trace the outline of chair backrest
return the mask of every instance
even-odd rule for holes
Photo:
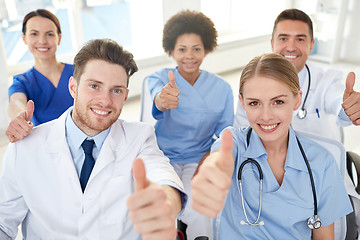
[[[143,80],[142,84],[141,97],[141,104],[140,121],[143,122],[148,123],[152,125],[155,125],[156,121],[153,117],[152,114],[152,109],[153,103],[148,86],[148,82],[147,78],[149,77],[145,77]]]
[[[302,135],[306,137],[319,144],[328,150],[334,157],[338,165],[341,175],[345,183],[346,171],[347,171],[346,166],[346,152],[342,144],[339,142],[335,140],[303,132],[298,132]],[[347,227],[346,224],[346,215],[335,222],[335,240],[341,240],[345,239]]]

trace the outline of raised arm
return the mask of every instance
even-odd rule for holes
[[[343,95],[343,101],[342,106],[344,109],[349,118],[353,123],[355,125],[360,125],[360,92],[358,92],[354,91],[355,79],[355,74],[354,72],[350,72],[347,77],[346,82],[346,88]]]
[[[156,106],[159,110],[163,112],[168,110],[177,108],[179,101],[178,103],[179,97],[179,93],[176,86],[174,73],[170,70],[168,74],[169,79],[169,83],[164,86],[160,93],[158,93],[155,97],[154,101]]]
[[[144,164],[142,160],[138,158],[134,161],[133,168],[133,175],[135,182],[135,192],[128,197],[127,205],[129,209],[129,216],[134,225],[135,231],[141,234],[144,240],[149,239],[168,240],[176,237],[177,231],[175,224],[175,220],[181,209],[181,202],[180,193],[175,189],[169,186],[162,186],[150,181],[146,177],[146,173]]]
[[[221,211],[224,206],[226,197],[231,186],[232,176],[234,169],[234,158],[232,153],[233,143],[232,133],[227,129],[222,136],[221,148],[208,156],[200,167],[198,173],[193,177],[192,184],[192,198],[193,202],[192,207],[197,211],[209,217],[216,217],[219,212]]]
[[[30,121],[33,115],[34,109],[34,102],[31,100],[27,101],[25,94],[21,93],[15,93],[10,97],[9,108],[8,113],[11,120],[6,131],[6,135],[10,142],[15,142],[22,139],[28,135],[33,127],[33,125]]]

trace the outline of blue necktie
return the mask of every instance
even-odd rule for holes
[[[92,153],[94,142],[93,140],[84,140],[84,141],[81,146],[82,146],[83,149],[85,154],[85,158],[81,171],[80,178],[80,182],[83,193],[84,191],[86,186],[90,175],[95,163],[95,161],[92,155]]]

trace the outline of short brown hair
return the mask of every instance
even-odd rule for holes
[[[138,69],[138,68],[132,54],[129,52],[123,49],[123,47],[113,40],[109,39],[95,39],[91,40],[84,45],[76,55],[74,59],[74,76],[77,81],[79,81],[84,69],[87,62],[92,59],[96,59],[103,60],[107,62],[119,65],[124,67],[127,74],[127,86],[129,83],[129,79]]]
[[[241,73],[240,82],[239,94],[243,97],[243,87],[247,80],[252,78],[256,76],[261,76],[268,77],[286,84],[295,96],[300,91],[299,80],[297,71],[293,64],[285,58],[279,54],[275,53],[268,53],[256,57],[251,60],[245,67]]]
[[[285,20],[301,21],[307,24],[309,28],[309,33],[312,41],[313,39],[313,24],[311,18],[304,12],[298,9],[286,9],[279,14],[274,23],[273,31],[272,34],[272,38],[274,38],[274,34],[278,23]]]
[[[26,25],[29,19],[30,19],[33,17],[38,16],[50,19],[56,26],[58,34],[61,34],[61,30],[60,23],[58,19],[54,14],[49,11],[45,9],[38,9],[36,10],[31,12],[26,15],[23,20],[22,27],[22,33],[25,34],[26,32]]]
[[[214,24],[210,18],[200,12],[188,10],[182,10],[173,16],[168,20],[164,26],[162,43],[164,51],[170,55],[174,49],[178,37],[184,34],[189,34],[193,33],[200,36],[206,52],[211,52],[216,48],[217,44],[217,32],[215,28]]]

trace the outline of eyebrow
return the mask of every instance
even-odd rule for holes
[[[293,36],[291,34],[280,34],[279,33],[278,38],[280,37],[284,37]],[[302,37],[306,38],[309,37],[305,34],[298,34],[294,36],[298,37]]]
[[[270,99],[271,101],[282,97],[286,97],[289,96],[285,94],[281,94],[279,95],[274,97]],[[256,101],[260,100],[256,98],[246,98],[246,100],[253,101],[255,100]]]
[[[190,47],[198,47],[202,45],[199,44],[197,44],[192,46]],[[181,47],[187,47],[187,45],[184,45],[180,44]]]

